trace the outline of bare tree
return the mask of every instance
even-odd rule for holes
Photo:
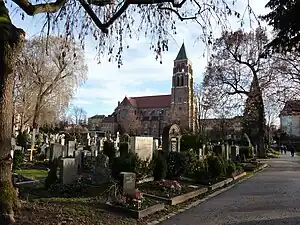
[[[35,135],[38,131],[41,113],[43,108],[47,108],[48,113],[43,112],[44,115],[48,115],[50,111],[54,112],[54,106],[58,112],[63,108],[66,109],[74,91],[87,77],[87,68],[84,64],[84,56],[83,52],[79,50],[76,44],[61,38],[51,36],[47,38],[37,38],[27,41],[23,50],[17,60],[18,72],[21,77],[25,77],[27,82],[31,83],[31,90],[22,89],[25,96],[29,90],[33,95],[30,101],[34,103],[33,114],[27,117],[32,120],[33,135],[31,148],[34,148],[35,139]],[[52,102],[52,110],[49,110],[50,107]],[[61,52],[61,48],[65,48],[65,50]]]
[[[82,108],[77,106],[73,106],[71,110],[71,112],[70,117],[73,118],[73,123],[77,125],[85,124],[87,115],[86,111]]]

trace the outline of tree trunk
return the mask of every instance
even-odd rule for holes
[[[12,119],[13,107],[13,75],[12,67],[14,55],[19,48],[20,34],[26,34],[22,30],[15,27],[11,24],[8,14],[8,11],[2,1],[0,1],[0,16],[6,20],[0,22],[0,224],[5,225],[14,223],[14,211],[19,205],[17,195],[12,183],[12,179],[11,166],[12,162],[11,151]]]
[[[35,108],[33,119],[33,128],[31,144],[31,149],[34,149],[35,145],[36,134],[38,134],[38,127],[39,127],[38,125],[40,113],[40,109],[42,101],[42,90],[40,90],[38,96],[36,103]]]

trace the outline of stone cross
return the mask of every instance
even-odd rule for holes
[[[26,150],[30,151],[30,161],[34,160],[33,159],[33,151],[36,151],[36,149],[28,149]]]

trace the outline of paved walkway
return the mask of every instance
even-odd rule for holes
[[[300,225],[300,157],[291,158],[289,153],[277,159],[266,160],[271,165],[266,170],[219,195],[199,205],[173,217],[161,223],[161,225],[250,225]]]

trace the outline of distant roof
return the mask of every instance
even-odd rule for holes
[[[175,60],[184,60],[188,59],[187,56],[184,43],[183,43]]]
[[[115,118],[112,116],[107,116],[109,117],[105,117],[102,121],[102,123],[111,123],[115,121]]]
[[[300,115],[300,100],[289,100],[291,101],[287,101],[283,109],[280,113],[280,116],[287,116],[296,115]]]
[[[126,105],[127,104],[129,103],[131,105],[138,108],[165,108],[170,107],[171,103],[171,95],[158,95],[154,96],[150,96],[132,97],[125,97],[122,103]]]
[[[101,119],[105,118],[105,115],[95,115],[89,118],[87,119]]]

